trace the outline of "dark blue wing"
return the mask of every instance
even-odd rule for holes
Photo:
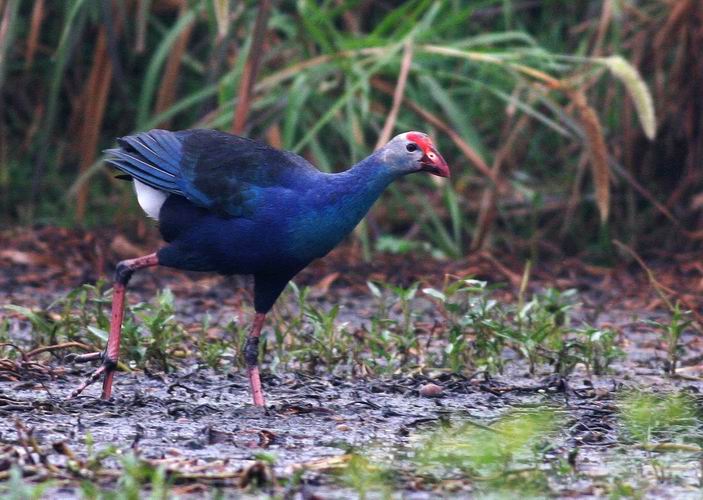
[[[174,132],[157,129],[118,139],[119,148],[107,150],[107,161],[125,173],[154,188],[182,196],[197,205],[230,217],[248,216],[255,208],[255,199],[262,189],[277,187],[285,188],[317,170],[300,156],[273,148],[261,142],[217,131],[199,129]]]

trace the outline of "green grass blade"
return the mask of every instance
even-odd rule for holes
[[[193,22],[200,7],[195,7],[180,17],[159,44],[147,67],[138,102],[136,122],[136,130],[144,130],[148,120],[151,109],[152,102],[156,91],[159,80],[159,73],[169,54],[171,48],[181,33]]]
[[[5,29],[4,36],[0,40],[0,90],[2,90],[8,65],[8,57],[15,37],[16,29],[15,30],[16,23],[15,19],[19,5],[19,0],[7,0],[7,3],[5,4],[1,22]]]

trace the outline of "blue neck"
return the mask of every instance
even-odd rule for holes
[[[393,172],[389,166],[380,160],[378,152],[363,160],[346,171],[340,173],[327,175],[327,193],[329,197],[328,202],[333,205],[338,204],[340,208],[344,208],[350,218],[354,219],[354,226],[361,220],[388,185],[398,177],[397,173]]]
[[[312,259],[326,254],[354,229],[388,185],[400,175],[392,170],[387,164],[383,163],[377,154],[373,154],[348,170],[340,173],[332,174],[321,173],[314,182],[307,197],[308,209],[302,212],[306,216],[293,225],[292,244],[297,247],[300,255]]]

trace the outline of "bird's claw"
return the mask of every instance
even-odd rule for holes
[[[93,373],[77,388],[70,394],[68,399],[72,399],[76,397],[82,393],[85,389],[94,383],[99,379],[101,375],[106,374],[108,369],[108,364],[103,364]]]
[[[78,355],[69,355],[65,358],[68,362],[79,363],[84,363],[98,360],[102,361],[101,365],[78,387],[70,394],[68,399],[73,399],[83,392],[86,388],[93,384],[103,375],[107,384],[111,385],[112,374],[117,366],[117,361],[109,357],[104,350],[101,352],[97,352]],[[106,390],[104,385],[103,390],[103,399],[109,399],[109,388]]]
[[[104,360],[105,356],[104,350],[103,351],[95,352],[83,354],[70,353],[63,358],[66,363],[86,363],[100,360]],[[73,399],[85,390],[89,386],[96,382],[102,374],[106,372],[107,364],[103,363],[93,374],[69,395],[69,399]]]

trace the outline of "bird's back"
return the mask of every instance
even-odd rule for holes
[[[282,268],[298,266],[304,259],[290,248],[289,222],[307,210],[304,205],[310,191],[320,187],[319,180],[323,175],[303,158],[290,152],[280,151],[260,142],[212,130],[190,130],[175,132],[154,130],[118,139],[119,148],[108,151],[108,161],[134,180],[139,201],[147,213],[158,220],[160,231],[165,241],[170,243],[163,256],[164,264],[191,270],[220,272],[227,274],[253,274],[273,264]]]
[[[256,201],[261,190],[269,188],[295,189],[320,172],[303,158],[292,153],[278,150],[258,141],[212,130],[196,129],[176,132],[156,130],[124,137],[118,140],[119,148],[107,150],[107,161],[136,180],[156,190],[184,197],[195,205],[212,211],[226,217],[243,217],[250,216],[257,211]]]
[[[319,171],[298,155],[277,150],[257,141],[209,130],[191,130],[176,132],[154,130],[119,139],[120,148],[108,151],[108,161],[152,191],[136,190],[149,193],[148,206],[153,213],[157,210],[161,233],[170,246],[159,252],[163,265],[185,269],[233,274],[257,274],[278,270],[283,274],[303,267],[312,260],[326,254],[355,226],[388,183],[394,178],[375,155],[342,174],[326,174]]]

